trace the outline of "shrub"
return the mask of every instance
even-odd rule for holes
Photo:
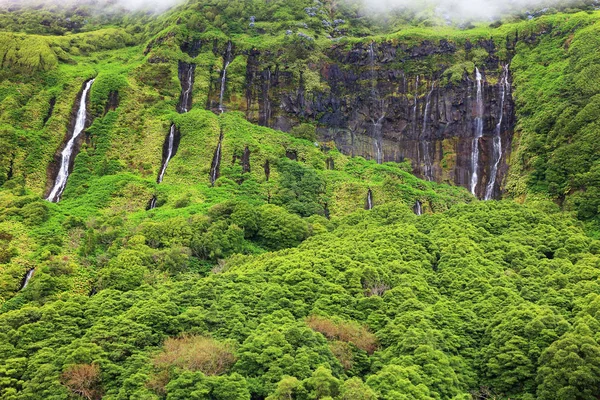
[[[100,368],[94,364],[77,364],[71,366],[62,373],[62,382],[72,393],[89,400],[98,399],[102,399],[102,389],[100,383]]]
[[[219,375],[224,373],[236,360],[230,345],[218,342],[212,338],[191,335],[178,338],[169,338],[165,341],[162,352],[155,356],[153,361],[155,366],[161,369],[165,369],[171,366],[176,366],[193,371],[200,371],[206,375]]]
[[[367,327],[358,324],[354,322],[336,321],[323,317],[312,315],[307,318],[306,322],[309,327],[314,330],[321,333],[330,340],[337,340],[353,344],[358,348],[365,351],[370,354],[374,352],[377,347],[377,340],[374,334],[368,331]]]

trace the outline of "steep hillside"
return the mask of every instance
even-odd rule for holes
[[[600,289],[600,179],[598,55],[600,15],[588,1],[565,13],[533,11],[492,23],[443,26],[436,12],[394,11],[380,20],[364,15],[355,2],[193,0],[160,13],[126,11],[115,2],[88,1],[57,5],[49,0],[35,8],[12,2],[0,5],[0,398],[5,399],[454,399],[598,399],[600,368],[600,320],[596,311]]]

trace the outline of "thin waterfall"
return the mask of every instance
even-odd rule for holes
[[[24,278],[23,278],[21,286],[19,290],[21,291],[22,290],[26,288],[36,269],[32,268],[28,270]]]
[[[174,156],[175,143],[176,129],[175,124],[172,124],[170,128],[169,134],[167,138],[166,147],[166,152],[164,152],[163,163],[159,174],[157,180],[157,184],[162,182],[168,166],[170,159]]]
[[[418,199],[413,207],[413,209],[414,213],[418,216],[421,216],[423,213],[422,204]]]
[[[476,191],[478,182],[479,156],[479,141],[483,134],[483,124],[484,110],[482,88],[482,76],[478,68],[476,68],[476,80],[477,84],[476,105],[475,131],[475,135],[472,142],[472,150],[471,161],[472,167],[471,186],[470,188],[473,195],[478,196]]]
[[[501,136],[506,94],[510,92],[509,73],[509,66],[507,64],[503,66],[503,71],[501,79],[499,83],[500,99],[500,105],[498,121],[495,130],[493,140],[493,162],[490,174],[490,179],[486,189],[484,200],[490,200],[492,199],[497,178],[499,166],[503,155],[502,146],[502,140]]]
[[[413,130],[416,137],[416,135],[418,122],[418,99],[419,79],[419,75],[416,76],[415,91],[414,103],[413,112],[414,117],[413,120]]]
[[[375,152],[376,163],[381,164],[384,158],[383,153],[383,148],[382,125],[386,115],[385,108],[385,103],[383,99],[380,100],[380,96],[377,87],[377,79],[375,71],[375,55],[374,44],[372,41],[369,46],[369,60],[371,72],[371,100],[373,103],[380,102],[381,115],[377,120],[370,118],[373,126],[373,141]]]
[[[374,129],[373,130],[374,142],[376,153],[376,162],[380,165],[383,161],[383,151],[382,124],[385,117],[385,113],[376,121],[372,120],[373,125]]]
[[[177,111],[182,114],[188,112],[192,107],[192,97],[195,71],[196,65],[179,62],[179,77],[181,84],[181,92],[179,102],[177,106]],[[180,139],[179,132],[174,124],[172,123],[168,134],[163,145],[163,157],[160,171],[157,178],[157,184],[162,183],[170,161],[176,153]],[[157,207],[157,197],[155,193],[148,203],[146,209],[151,210]]]
[[[423,145],[423,159],[424,163],[423,170],[423,175],[427,181],[433,181],[433,163],[431,158],[430,139],[426,137],[427,135],[427,124],[429,116],[430,105],[431,97],[434,91],[435,87],[435,80],[432,84],[431,90],[428,93],[426,99],[426,103],[423,121],[423,126],[421,138],[421,142]]]
[[[178,113],[185,113],[189,111],[192,107],[192,93],[194,81],[194,76],[196,65],[180,62],[179,71],[179,76],[181,83],[182,89],[180,98],[180,102],[178,106]]]
[[[223,136],[223,131],[221,131],[219,138],[218,144],[214,154],[213,160],[211,164],[210,177],[211,185],[215,186],[214,185],[219,176],[220,170],[221,156],[221,152]]]
[[[373,207],[373,195],[371,189],[369,188],[368,190],[366,204],[365,209],[367,210],[371,210]]]
[[[227,69],[230,64],[231,60],[231,56],[232,44],[229,40],[225,58],[224,63],[224,67],[222,71],[221,84],[219,102],[219,106],[218,110],[222,113],[224,112],[223,102],[226,84],[226,79]]]
[[[157,196],[155,195],[153,195],[146,208],[146,210],[151,210],[155,208],[156,208],[157,204]]]
[[[272,76],[270,68],[267,68],[261,75],[263,80],[262,87],[263,110],[262,119],[259,123],[264,126],[269,126],[269,122],[271,118],[271,104],[270,100],[269,95],[271,84],[271,78]]]
[[[72,164],[72,160],[76,147],[76,143],[78,138],[85,128],[87,120],[87,108],[86,103],[90,89],[95,79],[91,79],[86,83],[81,95],[78,111],[76,117],[76,121],[72,136],[68,141],[61,153],[60,167],[57,174],[54,185],[46,199],[47,200],[55,203],[59,202],[63,192],[66,186],[69,175],[69,169]]]

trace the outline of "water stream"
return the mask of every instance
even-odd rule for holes
[[[506,96],[510,91],[511,87],[509,81],[509,68],[508,64],[503,66],[503,72],[499,82],[500,102],[499,115],[493,138],[493,153],[492,164],[489,181],[485,193],[484,200],[490,200],[493,198],[499,167],[503,154],[501,132],[502,134],[502,125],[504,114],[504,109]]]
[[[484,111],[482,87],[483,78],[478,68],[476,68],[476,80],[477,84],[476,103],[475,133],[472,143],[472,149],[471,158],[472,170],[470,190],[473,195],[477,196],[478,175],[479,165],[479,142],[483,134],[483,123]]]
[[[26,288],[36,269],[32,268],[28,270],[22,282],[20,289],[19,289],[20,291]]]
[[[219,104],[218,110],[222,113],[224,112],[224,108],[223,103],[226,85],[226,81],[227,69],[231,62],[231,53],[232,45],[231,40],[228,44],[227,50],[224,62],[224,67],[222,71],[221,82]]]
[[[91,79],[86,83],[81,95],[78,111],[76,117],[76,122],[72,134],[61,153],[61,157],[60,166],[53,186],[46,200],[56,203],[59,202],[66,185],[70,173],[69,169],[72,164],[73,157],[76,156],[75,151],[78,138],[85,128],[87,120],[87,100],[90,89],[95,79]]]
[[[431,138],[427,138],[427,124],[429,116],[430,109],[431,97],[434,91],[435,87],[435,82],[432,82],[432,86],[426,97],[426,103],[423,121],[423,126],[421,138],[420,142],[422,143],[423,147],[423,175],[427,181],[433,181],[433,164],[431,156],[431,151],[430,144]]]

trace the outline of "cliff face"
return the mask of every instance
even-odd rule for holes
[[[470,189],[481,198],[497,198],[501,196],[515,120],[509,67],[510,48],[503,50],[505,60],[501,60],[492,42],[467,43],[459,48],[450,42],[442,41],[438,43],[424,42],[414,47],[390,43],[362,43],[350,48],[340,46],[329,49],[326,61],[306,64],[306,70],[296,74],[273,61],[273,55],[256,51],[246,52],[246,90],[242,95],[226,91],[224,102],[227,109],[244,111],[251,122],[285,131],[302,122],[316,122],[319,142],[332,143],[345,154],[373,159],[379,162],[410,160],[415,174],[425,179],[458,184]],[[209,107],[218,103],[221,82],[214,81],[209,94]],[[308,87],[306,74],[319,73],[320,85],[318,89]],[[477,94],[476,64],[481,70],[480,101]],[[476,139],[478,122],[484,126],[480,138]],[[476,63],[469,61],[477,51],[480,56]]]

